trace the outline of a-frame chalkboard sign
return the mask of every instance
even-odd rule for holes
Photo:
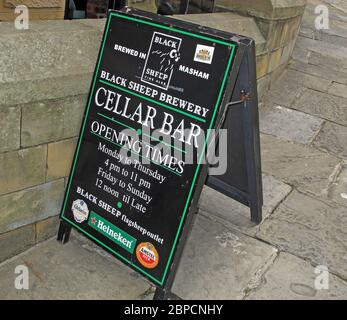
[[[224,125],[231,133],[230,158],[232,162],[223,176],[209,178],[208,185],[252,207],[252,219],[258,222],[261,218],[261,205],[262,201],[259,148],[259,138],[254,46],[253,40],[240,36],[133,9],[126,8],[120,11],[110,11],[106,25],[73,162],[60,217],[61,221],[57,239],[65,244],[69,239],[72,226],[106,249],[157,286],[155,299],[168,299],[183,249],[197,211],[198,200],[208,176],[208,166],[204,160],[212,139],[216,139],[211,129],[219,129]]]

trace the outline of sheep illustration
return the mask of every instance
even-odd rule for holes
[[[174,65],[180,58],[179,52],[176,50],[174,49],[169,52],[163,52],[159,50],[156,50],[152,52],[153,55],[157,55],[160,60],[159,65],[160,63],[160,71],[163,72],[167,73],[171,71],[172,70]]]

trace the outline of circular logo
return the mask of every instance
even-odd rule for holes
[[[136,256],[139,262],[145,267],[149,269],[153,269],[154,268],[158,265],[159,261],[159,257],[158,253],[153,244],[152,244],[148,242],[143,242],[138,245],[136,249]]]
[[[81,223],[86,220],[88,219],[89,212],[87,204],[82,200],[75,200],[72,205],[72,211],[76,222]]]

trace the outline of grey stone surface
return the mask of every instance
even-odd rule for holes
[[[341,170],[337,178],[334,182],[329,189],[328,196],[329,199],[334,201],[346,207],[347,207],[347,162],[345,162],[343,166],[342,165]]]
[[[18,81],[10,83],[0,84],[0,96],[1,98],[0,105],[6,105],[10,106],[12,105],[32,103],[45,100],[65,98],[68,96],[72,96],[86,94],[88,93],[89,88],[92,78],[92,74],[90,71],[89,73],[72,75],[59,77],[53,78],[55,77],[50,78],[28,81]]]
[[[269,110],[260,113],[260,131],[264,133],[272,135],[282,139],[292,141],[297,143],[308,144],[319,131],[324,120],[294,110],[279,106],[276,106]]]
[[[32,225],[25,226],[12,231],[6,233],[0,234],[0,242],[1,246],[0,255],[0,262],[4,261],[25,250],[31,247],[35,244],[35,227],[32,223]],[[0,274],[0,282],[6,279],[2,279]],[[0,291],[2,286],[0,284]],[[1,266],[0,269],[1,271]]]
[[[22,254],[14,259],[7,262],[0,267],[0,299],[69,299],[73,300],[78,299],[135,299],[146,291],[151,286],[135,273],[110,256],[98,254],[95,247],[87,242],[81,241],[73,236],[69,243],[65,245],[61,245],[54,239],[50,240],[39,245]],[[17,265],[26,265],[29,269],[29,290],[16,290],[14,287],[14,270]]]
[[[222,194],[209,187],[205,186],[201,196],[199,205],[202,210],[201,213],[210,217],[219,217],[224,220],[229,222],[237,228],[248,234],[253,235],[255,234],[257,227],[250,219],[250,208]],[[264,198],[263,213],[263,219],[266,219],[283,199],[290,193],[291,187],[271,176],[263,175],[263,194]]]
[[[346,159],[347,159],[347,127],[335,124],[330,122],[326,122],[321,130],[313,142],[314,146],[322,150]]]
[[[311,62],[316,65],[318,61],[321,67],[325,67],[332,61],[334,62],[334,67],[336,67],[335,62],[339,61],[341,65],[340,69],[346,67],[346,62],[344,58],[347,52],[347,47],[339,45],[335,45],[328,43],[324,41],[320,41],[315,39],[310,39],[306,37],[298,37],[296,47],[303,50],[308,54],[308,59],[306,62],[312,61]],[[326,61],[321,59],[324,56],[332,60]],[[315,63],[315,59],[319,59]]]
[[[263,77],[259,79],[258,80],[257,85],[258,97],[259,101],[263,100],[265,94],[268,92],[270,84],[271,79],[270,75],[268,75]]]
[[[264,100],[274,104],[277,104],[286,107],[290,107],[294,101],[296,99],[300,96],[303,90],[303,86],[297,81],[288,81],[286,77],[286,73],[283,73],[276,82],[272,84],[269,92]]]
[[[9,108],[0,107],[0,152],[3,152],[19,148],[20,142],[20,121],[21,113],[20,108],[11,107]]]
[[[64,189],[64,179],[59,180],[33,187],[25,190],[12,193],[0,197],[0,234],[31,223],[56,215],[60,212]]]
[[[347,85],[342,84],[334,82],[331,86],[328,91],[329,94],[331,94],[342,97],[347,99]]]
[[[347,125],[347,99],[323,93],[309,89],[305,89],[300,98],[295,101],[293,105],[293,108],[330,121],[335,122],[342,125]]]
[[[77,136],[81,126],[81,121],[86,101],[86,96],[75,96],[62,99],[33,103],[23,106],[22,111],[22,123],[21,142],[22,146],[30,146]]]
[[[319,274],[315,273],[316,268],[306,261],[286,253],[280,253],[274,263],[264,275],[261,282],[260,286],[250,293],[247,299],[256,300],[263,300],[267,299],[276,300],[320,300],[327,299],[338,300],[343,300],[347,299],[347,282],[344,281],[330,273],[328,275],[328,289],[323,289],[314,285]],[[323,269],[317,269],[318,272]]]
[[[34,186],[45,182],[46,164],[47,147],[44,145],[36,147],[18,150],[19,151],[12,151],[0,154],[0,195]]]
[[[331,202],[329,204],[295,191],[293,191],[271,216],[261,225],[260,230],[257,234],[257,237],[277,246],[281,250],[286,251],[295,255],[306,259],[315,265],[326,265],[331,272],[338,275],[344,279],[347,279],[347,233],[345,232],[347,225],[346,212],[346,208]]]
[[[91,27],[74,21],[67,22],[63,21],[45,21],[43,22],[37,22],[30,25],[30,32],[21,32],[9,31],[9,34],[4,33],[0,39],[0,61],[2,61],[0,72],[0,85],[17,81],[30,81],[49,78],[86,73],[89,73],[93,71],[100,43],[100,33]],[[10,29],[14,29],[12,24],[10,24]]]
[[[272,247],[228,228],[221,223],[209,220],[199,215],[192,231],[191,236],[186,245],[173,288],[173,293],[184,299],[242,299],[244,296],[244,290],[257,274],[262,269],[273,260],[276,254],[276,250]]]
[[[231,1],[227,0],[218,0],[216,4],[230,9],[237,10],[241,12],[253,15],[259,17],[263,19],[286,19],[286,18],[300,15],[303,13],[306,2],[305,0],[259,0],[255,2],[252,0],[235,0]]]
[[[48,239],[52,237],[56,237],[58,233],[58,231],[60,220],[58,215],[56,215],[36,223],[36,239],[38,243]]]
[[[289,69],[285,72],[285,73],[283,77],[287,82],[291,82],[298,83],[307,88],[319,91],[326,92],[333,81],[329,80],[328,80],[308,74]]]
[[[332,71],[330,67],[323,65],[316,65],[305,63],[302,62],[297,60],[292,60],[289,65],[289,68],[303,73],[322,78],[327,80],[334,81],[344,84],[347,84],[347,72],[333,70]],[[326,58],[329,59],[329,57]]]
[[[340,160],[333,156],[308,146],[304,146],[281,140],[271,136],[265,135],[261,135],[262,169],[266,174],[275,176],[276,178],[296,187],[300,190],[314,194],[318,196],[326,196],[332,177],[340,164]]]

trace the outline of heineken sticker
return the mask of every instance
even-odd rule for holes
[[[216,124],[237,45],[230,41],[186,29],[172,18],[170,24],[164,23],[154,14],[149,19],[138,14],[111,11],[107,22],[84,116],[61,213],[61,218],[105,248],[125,263],[145,276],[157,286],[164,286],[195,193],[200,177],[210,131]]]

